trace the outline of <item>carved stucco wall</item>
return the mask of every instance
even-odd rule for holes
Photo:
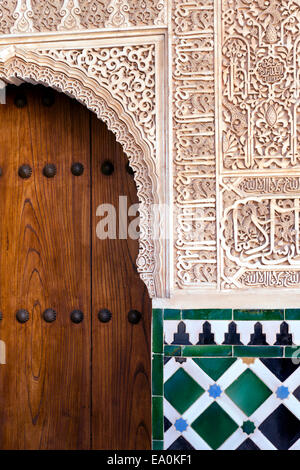
[[[16,33],[26,33],[56,31],[70,31],[90,29],[111,28],[126,28],[142,26],[161,26],[166,24],[166,0],[143,0],[139,1],[131,0],[22,0],[2,0],[0,3],[0,30],[3,34]]]
[[[119,119],[119,126],[125,122],[132,139],[139,137],[140,151],[126,148],[126,139],[121,139],[136,171],[140,199],[145,209],[142,224],[141,252],[147,253],[147,260],[140,257],[139,267],[147,281],[152,296],[162,297],[186,292],[205,293],[212,296],[216,293],[263,290],[300,288],[300,200],[300,113],[299,106],[300,84],[300,6],[298,0],[148,0],[136,2],[132,0],[53,0],[41,2],[34,0],[0,1],[0,31],[2,44],[19,46],[19,56],[13,51],[8,62],[3,57],[2,77],[9,73],[21,77],[23,70],[16,74],[13,69],[29,58],[21,58],[37,37],[41,47],[34,46],[35,58],[30,57],[32,69],[36,63],[67,64],[70,76],[82,73],[82,87],[90,78],[96,82],[94,93],[103,88],[124,112],[124,120]],[[160,227],[161,233],[155,241],[149,209],[153,202],[168,202],[171,177],[174,184],[171,206],[154,225]],[[75,33],[86,41],[111,35],[106,46],[70,47],[68,34]],[[162,71],[168,75],[169,93],[157,100],[158,83],[162,83]],[[150,37],[159,34],[163,37],[163,54],[159,56],[157,47]],[[46,45],[47,40],[57,37],[69,47]],[[162,234],[168,234],[168,218],[173,213],[170,222],[172,236],[164,240]],[[162,131],[169,140],[169,151],[164,145]],[[116,45],[112,41],[122,33],[124,38]],[[135,34],[144,40],[127,42]]]
[[[174,66],[173,70],[175,110],[173,115],[174,129],[175,196],[178,210],[175,228],[175,282],[179,288],[227,291],[262,289],[300,288],[299,200],[300,178],[300,118],[299,109],[300,5],[298,1],[222,0],[175,1],[173,5],[173,42]]]

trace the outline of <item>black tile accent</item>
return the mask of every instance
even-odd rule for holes
[[[260,450],[260,448],[249,438],[248,438],[235,450]]]
[[[284,382],[299,366],[299,364],[294,364],[292,360],[293,359],[273,358],[260,358],[260,360],[278,379],[282,382]]]
[[[288,450],[300,437],[300,422],[284,405],[280,405],[259,427],[259,429],[275,447],[279,450]]]
[[[164,432],[166,432],[172,425],[172,424],[164,415]]]
[[[164,365],[168,363],[166,362],[169,362],[172,358],[173,357],[164,356],[163,363],[164,361]]]
[[[187,441],[181,436],[176,440],[172,444],[168,449],[169,450],[194,450],[194,446],[193,448],[190,443]]]
[[[178,333],[174,333],[174,341],[170,344],[183,345],[191,345],[190,341],[189,340],[189,335],[190,334],[186,333],[186,327],[185,323],[181,321],[178,325],[177,332]]]
[[[203,325],[203,333],[200,333],[199,336],[199,340],[197,344],[200,345],[212,345],[216,344],[214,340],[214,335],[215,334],[211,333],[211,325],[210,323],[206,321]]]
[[[300,401],[300,385],[293,393],[296,398]]]
[[[251,339],[248,345],[268,345],[268,343],[266,341],[266,336],[263,332],[263,328],[261,323],[259,322],[257,322],[254,326],[254,334],[251,334]]]
[[[284,322],[283,322],[280,327],[280,334],[277,334],[276,336],[276,340],[275,345],[291,345],[293,344],[292,339],[292,334],[289,334],[289,327],[288,323]]]
[[[237,326],[235,322],[231,322],[229,325],[228,329],[228,333],[225,333],[225,341],[222,343],[225,345],[240,345],[244,344],[240,341],[240,334],[237,333]]]
[[[187,359],[185,358],[179,357],[175,357],[175,362],[177,362],[181,364],[185,362],[186,362]]]

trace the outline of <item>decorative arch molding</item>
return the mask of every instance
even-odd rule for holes
[[[120,46],[111,48],[72,48],[72,49],[33,47],[25,45],[14,45],[0,48],[0,78],[6,83],[20,84],[24,81],[51,87],[76,99],[97,115],[116,136],[117,140],[123,147],[134,173],[139,202],[140,224],[139,253],[136,261],[138,270],[149,291],[150,297],[162,297],[166,295],[165,286],[161,272],[164,272],[163,261],[163,241],[160,232],[161,222],[158,211],[153,211],[153,206],[165,203],[160,196],[158,175],[159,171],[156,156],[157,146],[155,142],[157,135],[155,117],[156,110],[155,95],[155,45]]]

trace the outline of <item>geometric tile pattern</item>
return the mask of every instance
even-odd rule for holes
[[[294,364],[292,359],[280,358],[264,359],[256,358],[251,361],[246,361],[241,358],[188,358],[180,364],[173,356],[164,366],[164,382],[165,386],[164,413],[166,424],[164,435],[164,449],[186,450],[190,449],[203,450],[258,450],[300,450],[300,402],[297,397],[300,384],[300,364]],[[178,396],[174,390],[170,397],[170,386],[172,381]],[[219,393],[209,393],[216,389]]]
[[[256,322],[239,320],[232,321],[216,320],[164,320],[164,344],[169,345],[249,345],[274,346],[290,346],[300,344],[300,321],[287,321],[269,320]]]
[[[179,451],[220,449],[225,450],[300,450],[300,309],[257,310],[203,309],[182,310],[178,309],[153,309],[152,325],[152,429],[154,450],[166,449]]]

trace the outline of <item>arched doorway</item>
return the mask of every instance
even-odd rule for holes
[[[147,290],[137,273],[135,262],[138,250],[138,241],[121,235],[117,222],[117,239],[99,239],[95,230],[100,219],[96,214],[100,204],[112,204],[119,220],[120,196],[126,196],[121,203],[130,205],[137,202],[136,187],[121,146],[98,118],[76,101],[45,87],[25,84],[18,87],[8,86],[6,105],[0,106],[0,165],[1,169],[0,186],[0,307],[2,314],[0,325],[0,339],[6,342],[6,365],[0,366],[0,449],[143,449],[151,447],[150,410],[150,341],[151,305]],[[110,310],[112,318],[105,311],[98,315],[100,310]]]

